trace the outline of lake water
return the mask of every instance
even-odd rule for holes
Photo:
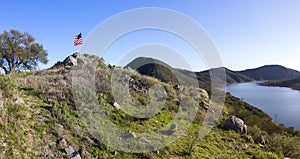
[[[257,84],[259,82],[247,82],[249,83],[244,83],[232,84],[222,89],[223,90],[244,101],[262,110],[271,116],[276,123],[283,123],[287,127],[291,126],[300,131],[300,91],[289,89],[291,88],[279,87],[275,87],[261,86]]]

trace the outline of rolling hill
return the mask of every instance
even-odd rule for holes
[[[257,159],[272,158],[276,159],[285,157],[298,158],[300,150],[300,133],[294,130],[272,122],[272,118],[262,111],[226,93],[226,98],[221,116],[216,121],[219,125],[213,128],[205,137],[198,139],[198,133],[208,111],[202,108],[213,108],[213,104],[203,105],[209,98],[204,90],[198,89],[202,95],[194,91],[188,96],[183,96],[183,91],[188,91],[189,87],[181,91],[175,89],[171,83],[165,83],[151,77],[141,75],[133,70],[106,66],[100,58],[84,54],[73,54],[51,69],[28,72],[20,72],[9,75],[0,75],[0,90],[1,94],[0,103],[0,129],[0,158],[70,158],[74,159],[83,158],[139,158],[236,158]],[[128,114],[131,105],[115,104],[110,89],[112,80],[129,82],[130,96],[137,111],[145,109],[150,100],[148,88],[154,85],[160,85],[164,87],[165,91],[161,93],[166,95],[164,106],[154,115],[148,118],[140,118]],[[127,146],[127,141],[140,141],[146,145],[156,144],[161,138],[153,140],[139,135],[149,132],[160,130],[161,136],[167,136],[166,132],[172,133],[178,128],[187,124],[187,118],[192,111],[186,111],[186,107],[177,104],[185,100],[189,102],[197,102],[198,107],[195,117],[188,128],[172,143],[155,151],[140,153],[134,153],[130,151],[123,151],[112,148],[106,143],[115,142]],[[235,115],[246,123],[248,134],[243,134],[223,126],[227,119]],[[96,59],[100,60],[94,73],[95,85],[89,85],[91,77],[89,73],[82,69],[81,64]],[[104,121],[102,115],[118,128],[124,130],[116,140],[101,140],[107,138],[98,138],[93,132],[105,137],[112,136],[116,131],[108,122]],[[115,79],[110,76],[115,69],[135,74],[129,79],[123,78]],[[176,118],[179,111],[183,112],[184,118]],[[188,72],[181,73],[182,78],[189,78]],[[191,97],[200,95],[199,101],[193,101]],[[131,144],[128,148],[135,148],[135,144]],[[153,69],[159,72],[161,67]],[[95,103],[89,101],[96,98]],[[173,120],[177,120],[173,124],[169,124]],[[101,114],[96,109],[101,109]],[[143,103],[137,105],[135,102]],[[91,129],[87,128],[92,125]],[[171,71],[163,67],[167,71]]]
[[[277,80],[294,78],[300,76],[300,72],[295,70],[291,69],[278,65],[268,65],[264,66],[252,69],[248,69],[243,71],[238,72],[256,80]]]
[[[124,67],[130,67],[138,71],[139,73],[159,79],[163,82],[167,82],[178,83],[177,77],[183,81],[193,81],[197,80],[201,88],[205,88],[210,87],[211,79],[210,75],[210,71],[212,71],[216,69],[220,69],[226,73],[226,83],[228,84],[245,82],[265,80],[274,80],[293,79],[300,76],[300,72],[296,70],[291,69],[278,65],[267,65],[253,69],[249,69],[241,71],[235,71],[225,68],[214,68],[210,70],[207,70],[199,72],[195,72],[187,70],[177,69],[179,68],[173,68],[167,64],[159,60],[151,58],[140,57],[135,59]],[[221,84],[221,79],[217,79],[218,82],[219,80]]]
[[[140,74],[150,76],[158,79],[163,82],[167,82],[178,83],[178,81],[177,77],[183,81],[187,82],[188,81],[198,81],[199,84],[201,88],[210,88],[211,78],[210,74],[210,70],[203,71],[199,72],[195,72],[187,70],[177,69],[179,68],[173,68],[167,64],[159,60],[151,58],[140,57],[135,59],[125,66],[126,67],[124,68],[129,67],[138,71]],[[226,80],[227,84],[228,84],[253,81],[254,79],[247,76],[239,72],[230,70],[226,68],[214,68],[216,69],[211,69],[211,71],[215,71],[218,69],[225,72],[226,74]],[[222,83],[222,79],[217,77],[216,82],[217,80],[217,85],[218,87],[218,83]],[[184,83],[187,84],[189,83]]]

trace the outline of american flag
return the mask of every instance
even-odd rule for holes
[[[74,42],[74,46],[76,46],[82,44],[82,37],[81,33],[79,34],[76,36],[75,35]]]

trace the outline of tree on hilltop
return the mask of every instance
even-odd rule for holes
[[[4,70],[6,74],[14,73],[15,71],[26,70],[35,70],[39,63],[41,63],[46,64],[48,61],[47,57],[48,53],[44,49],[42,45],[34,42],[35,40],[33,36],[28,33],[22,33],[16,30],[11,29],[9,32],[5,31],[1,34],[0,35],[0,67]]]

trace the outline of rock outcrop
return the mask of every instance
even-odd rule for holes
[[[236,132],[243,133],[247,133],[247,127],[243,120],[237,117],[233,116],[232,116],[226,120],[225,125],[228,128],[235,130]]]
[[[75,53],[67,57],[63,62],[59,61],[53,66],[49,69],[52,69],[64,67],[69,68],[69,67],[78,66],[83,66],[89,64],[96,64],[102,59],[99,56],[87,54],[81,54],[77,52],[75,52]]]
[[[135,92],[139,92],[145,94],[147,94],[148,90],[148,85],[145,83],[146,82],[140,79],[136,79],[130,78],[129,81],[129,88],[135,91]]]
[[[214,112],[214,109],[210,106],[210,102],[208,93],[203,89],[198,88],[197,91],[199,92],[200,96],[200,100],[199,104],[200,108],[201,109],[205,112],[211,111]]]
[[[173,86],[173,89],[179,92],[180,92],[184,91],[185,87],[178,84],[177,84]]]
[[[128,81],[130,90],[144,94],[147,94],[149,88],[145,81],[141,79],[136,79],[130,76],[126,75],[118,80],[120,81],[118,82],[123,83],[127,83]]]

